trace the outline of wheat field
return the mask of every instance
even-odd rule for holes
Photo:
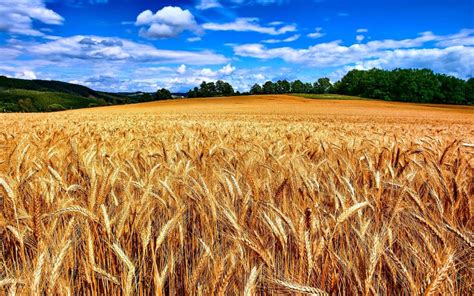
[[[0,295],[470,295],[474,294],[474,107],[427,106],[389,102],[313,100],[286,96],[265,96],[224,99],[181,100],[71,111],[51,114],[0,114]]]

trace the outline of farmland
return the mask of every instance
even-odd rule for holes
[[[275,95],[225,98],[206,98],[103,107],[44,114],[0,114],[0,290],[0,294],[22,294],[227,295],[345,294],[350,295],[473,295],[474,199],[474,107],[420,105],[369,100],[319,99]]]

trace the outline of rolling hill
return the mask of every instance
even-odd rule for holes
[[[67,109],[73,109],[97,106],[114,105],[139,101],[136,97],[133,98],[124,94],[115,94],[96,91],[84,86],[59,81],[37,80],[29,80],[10,78],[4,76],[0,76],[0,112],[36,112],[55,111]]]

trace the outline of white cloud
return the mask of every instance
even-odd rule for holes
[[[322,32],[322,28],[320,27],[319,27],[314,30],[316,31],[307,35],[310,38],[315,39],[320,38],[326,35],[326,34]]]
[[[237,18],[234,22],[226,23],[206,23],[202,25],[203,29],[214,31],[225,31],[248,32],[254,32],[271,35],[279,35],[287,33],[296,31],[296,26],[292,25],[285,25],[278,28],[278,26],[260,26],[258,18]]]
[[[200,0],[199,4],[196,7],[197,9],[202,10],[206,10],[208,9],[222,7],[221,3],[217,0]]]
[[[198,72],[194,71],[195,74],[200,77],[207,77],[207,79],[215,80],[220,79],[227,76],[232,75],[232,73],[237,69],[230,64],[228,64],[226,65],[220,69],[215,71],[209,68],[204,68],[202,69]]]
[[[138,15],[135,24],[137,26],[146,26],[140,30],[140,35],[151,39],[170,38],[175,37],[185,31],[191,31],[199,34],[200,29],[196,22],[194,17],[189,10],[184,10],[179,7],[167,6],[153,14],[151,10],[144,11]]]
[[[2,47],[0,47],[0,60],[8,61],[14,59],[20,55],[21,55],[21,51],[18,50],[14,48]]]
[[[49,25],[58,25],[62,24],[64,20],[62,16],[52,10],[47,9],[43,0],[2,0],[0,3],[0,32],[3,31],[12,34],[35,36],[44,36],[45,34],[38,30],[34,29],[33,25],[34,21]]]
[[[455,34],[445,36],[435,45],[442,47],[454,46],[461,45],[467,46],[472,45],[474,45],[474,29],[464,29],[459,32]]]
[[[360,28],[355,31],[358,33],[367,33],[368,31],[368,29],[364,28]]]
[[[264,43],[274,44],[279,43],[286,43],[293,42],[299,39],[301,35],[299,34],[295,34],[297,35],[294,35],[284,39],[269,39],[261,41]]]
[[[313,45],[307,48],[299,49],[288,47],[268,48],[261,44],[246,44],[234,46],[234,52],[237,56],[250,57],[267,60],[272,59],[282,59],[287,62],[308,65],[321,68],[328,67],[337,67],[355,64],[371,67],[427,67],[439,72],[455,74],[461,77],[466,77],[474,75],[474,47],[470,46],[473,32],[462,30],[459,34],[440,36],[435,35],[431,32],[422,32],[418,38],[399,40],[377,40],[362,44],[355,44],[348,46],[341,45],[341,41],[335,41]],[[466,45],[451,46],[439,48],[419,48],[430,42],[437,42],[438,46],[452,42],[459,44],[466,43]]]
[[[247,69],[238,69],[229,64],[219,69],[203,68],[190,68],[183,74],[176,75],[170,74],[164,75],[160,75],[158,84],[175,91],[186,91],[199,85],[202,81],[215,82],[218,80],[223,80],[229,82],[236,90],[243,91],[248,91],[254,83],[262,83],[267,79],[273,78],[278,71],[272,72],[269,69],[260,67]],[[150,80],[156,83],[157,81],[152,78]]]
[[[82,69],[85,71],[75,73],[70,76],[62,73],[46,79],[54,79],[84,85],[97,90],[110,91],[155,91],[159,88],[166,88],[176,92],[186,91],[198,85],[203,81],[211,81],[224,80],[229,82],[236,88],[242,90],[248,90],[250,83],[254,83],[258,80],[253,76],[266,71],[260,68],[252,69],[238,69],[231,64],[227,64],[223,66],[212,66],[203,68],[196,66],[187,66],[184,64],[178,67],[166,66],[150,66],[150,64],[134,64],[130,63],[120,64],[111,63],[108,61],[96,61],[87,65],[91,66],[85,69],[81,61],[75,61],[71,64],[75,64],[78,70]],[[19,66],[6,68],[0,64],[0,75],[4,73],[9,76],[13,76],[25,78],[31,73],[25,71],[31,71],[27,66],[19,70]],[[259,79],[259,83],[264,82]],[[42,75],[41,78],[47,78]]]
[[[270,26],[277,26],[284,25],[284,22],[280,21],[274,21],[267,24]]]
[[[358,43],[359,41],[359,43],[363,41],[365,38],[365,36],[363,35],[356,35],[356,39]]]
[[[223,68],[219,70],[219,73],[225,75],[230,75],[237,69],[230,64],[227,64],[227,65],[223,67]]]
[[[197,42],[202,40],[202,38],[198,36],[194,37],[191,37],[187,38],[187,41],[190,42]]]
[[[126,81],[119,84],[124,85],[129,89],[132,88],[152,91],[162,87],[169,89],[176,92],[185,91],[197,86],[203,81],[212,82],[219,80],[227,81],[240,90],[248,90],[248,77],[253,75],[254,71],[260,70],[238,70],[229,63],[223,67],[215,69],[207,68],[190,68],[186,67],[185,71],[177,71],[164,67],[149,69],[151,68],[139,68],[133,73],[128,75]],[[102,87],[96,84],[95,88],[107,90],[109,86],[104,83]],[[184,70],[183,65],[179,69]]]
[[[194,65],[209,65],[226,63],[228,59],[221,55],[208,51],[192,51],[159,49],[150,45],[138,43],[125,39],[107,37],[91,36],[83,36],[80,35],[64,38],[41,44],[34,44],[23,47],[26,52],[32,54],[37,58],[52,60],[66,60],[70,59],[114,61],[142,63],[140,62],[166,63],[182,63]]]
[[[37,79],[36,73],[30,70],[25,70],[23,71],[15,74],[16,79],[17,78],[24,79],[29,79],[29,80],[33,79]]]
[[[182,74],[184,74],[185,73],[187,69],[186,65],[182,64],[177,70],[177,73]]]

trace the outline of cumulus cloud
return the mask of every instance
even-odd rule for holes
[[[212,31],[225,31],[248,32],[253,32],[271,35],[279,35],[291,32],[295,32],[297,29],[295,25],[285,25],[281,26],[279,25],[275,25],[263,26],[259,24],[259,18],[237,18],[235,21],[227,23],[206,23],[201,26],[205,29]]]
[[[223,67],[223,68],[219,70],[219,73],[225,75],[230,75],[237,69],[230,64],[227,64],[227,65]]]
[[[186,65],[182,64],[179,68],[178,66],[177,73],[182,74],[186,73],[187,68]]]
[[[163,70],[162,75],[154,75],[149,81],[178,92],[182,91],[186,91],[198,85],[203,81],[212,82],[219,80],[223,80],[231,83],[234,89],[241,91],[248,91],[254,83],[263,83],[267,80],[274,80],[286,70],[282,69],[271,69],[267,67],[241,68],[237,68],[229,64],[223,67],[215,69],[207,68],[187,68],[186,73],[177,75]]]
[[[152,67],[136,68],[125,77],[119,77],[110,73],[105,75],[103,74],[92,76],[82,80],[75,80],[74,82],[88,86],[95,89],[102,90],[118,89],[122,91],[133,91],[137,90],[148,91],[155,91],[159,88],[166,88],[176,92],[183,92],[199,85],[202,81],[213,82],[220,80],[224,80],[229,82],[237,89],[242,90],[246,90],[250,87],[248,78],[252,77],[252,83],[254,79],[253,75],[263,79],[258,79],[258,83],[266,77],[261,74],[262,69],[236,69],[231,63],[219,68],[200,68],[188,67],[184,64],[177,68],[165,67]]]
[[[23,71],[15,74],[16,79],[17,78],[24,79],[37,79],[37,77],[34,71],[29,70],[25,70]]]
[[[269,59],[282,59],[286,62],[309,65],[315,67],[337,67],[357,64],[368,67],[427,67],[440,72],[454,74],[461,77],[466,77],[474,75],[474,47],[470,46],[473,32],[464,30],[457,34],[441,36],[428,32],[421,33],[418,37],[412,39],[396,40],[391,39],[370,41],[364,44],[355,44],[348,46],[343,46],[341,41],[336,41],[321,43],[302,49],[287,47],[268,48],[261,44],[244,44],[234,46],[234,53],[238,56],[268,60]],[[441,48],[419,48],[430,42],[435,42]],[[444,47],[440,45],[451,45],[451,43],[466,45],[448,46]]]
[[[159,49],[150,45],[138,43],[125,39],[94,36],[81,36],[79,35],[60,39],[40,44],[34,44],[23,48],[26,52],[33,55],[38,58],[53,60],[64,60],[71,59],[112,61],[135,62],[174,63],[182,63],[194,65],[209,65],[226,63],[228,59],[221,55],[208,51],[197,51],[169,50]]]
[[[62,24],[64,20],[62,16],[50,9],[46,8],[44,0],[2,0],[0,3],[0,31],[6,32],[12,34],[35,36],[44,36],[45,34],[33,27],[34,21],[49,25],[58,25]]]
[[[191,31],[195,33],[199,33],[200,29],[196,22],[194,17],[189,10],[184,10],[179,7],[167,6],[153,14],[152,10],[146,10],[139,14],[134,25],[144,27],[140,31],[141,36],[152,39],[169,38],[176,37],[185,31]]]

